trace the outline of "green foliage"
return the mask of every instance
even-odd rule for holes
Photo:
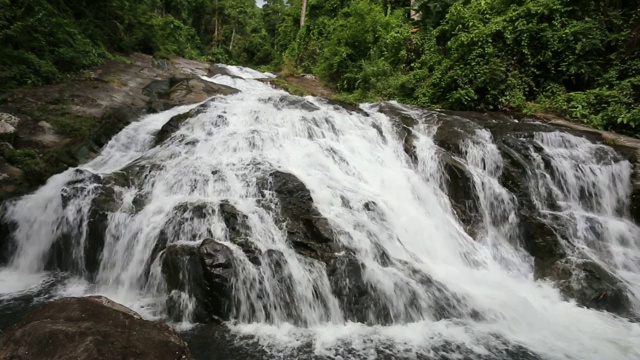
[[[97,126],[96,120],[90,117],[75,115],[62,115],[64,116],[55,117],[50,120],[51,124],[54,128],[56,132],[62,135],[74,138],[81,138],[85,139],[91,136],[92,132],[96,130]]]
[[[0,0],[0,89],[57,82],[63,80],[72,74],[99,64],[108,58],[119,58],[112,53],[126,53],[138,51],[163,57],[175,55],[191,58],[205,58],[243,64],[260,65],[271,62],[274,55],[272,48],[262,46],[263,42],[270,43],[262,24],[262,15],[254,0],[113,0],[100,1],[80,0],[59,1],[34,0]]]
[[[627,2],[592,0],[430,0],[415,1],[422,16],[416,22],[409,18],[408,1],[354,0],[309,0],[307,23],[303,29],[295,31],[300,14],[299,1],[293,1],[282,10],[279,24],[269,25],[279,49],[286,48],[283,58],[274,58],[274,68],[284,68],[289,72],[313,72],[342,91],[354,94],[357,99],[394,99],[418,105],[463,110],[494,110],[551,111],[603,128],[637,134],[640,124],[640,5]]]
[[[260,10],[252,0],[108,0],[99,2],[86,0],[0,0],[0,88],[39,84],[60,81],[70,74],[98,64],[113,53],[139,51],[166,57],[176,55],[219,62],[268,67],[285,75],[312,72],[348,95],[342,95],[348,101],[390,99],[425,106],[469,110],[487,110],[550,111],[603,128],[634,134],[640,133],[640,7],[637,2],[600,0],[415,0],[421,16],[416,20],[409,18],[411,0],[308,0],[305,26],[300,28],[301,0],[267,0]]]
[[[28,181],[36,183],[40,181],[46,180],[47,176],[45,169],[46,167],[44,163],[41,159],[36,150],[29,148],[25,148],[17,150],[13,149],[8,149],[2,152],[1,156],[7,160],[12,165],[18,168],[24,172],[25,176]]]

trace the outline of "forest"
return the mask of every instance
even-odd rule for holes
[[[0,89],[40,85],[64,81],[93,66],[135,51],[166,57],[174,55],[215,62],[245,65],[285,74],[311,73],[340,92],[341,100],[356,102],[393,99],[407,104],[456,110],[515,111],[529,114],[547,112],[582,121],[596,127],[640,136],[640,2],[618,0],[266,0],[261,8],[252,0],[0,0]]]

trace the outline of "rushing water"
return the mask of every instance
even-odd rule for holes
[[[151,263],[154,247],[164,228],[170,242],[193,242],[208,237],[225,239],[224,219],[214,211],[202,220],[187,213],[176,219],[175,208],[184,203],[232,204],[246,216],[251,231],[250,240],[260,251],[277,250],[286,258],[284,275],[276,273],[266,257],[259,268],[252,265],[238,246],[228,244],[242,265],[234,284],[234,321],[226,325],[242,339],[248,337],[274,358],[293,356],[305,348],[308,354],[337,358],[500,359],[640,359],[640,325],[610,314],[584,308],[564,299],[552,283],[534,280],[532,260],[521,247],[515,196],[500,184],[504,163],[489,131],[479,130],[463,144],[463,155],[459,160],[468,167],[479,204],[482,226],[475,239],[467,234],[454,213],[443,185],[445,180],[433,136],[437,124],[420,112],[392,103],[420,123],[414,127],[416,162],[407,155],[393,123],[374,105],[362,105],[366,114],[351,112],[317,98],[296,98],[253,79],[268,76],[248,69],[228,67],[236,76],[217,76],[208,80],[240,89],[241,93],[207,101],[205,111],[190,119],[164,143],[154,147],[154,136],[172,116],[195,109],[199,104],[144,117],[118,134],[95,159],[78,170],[72,169],[51,178],[43,188],[9,205],[5,216],[19,225],[13,236],[19,248],[8,267],[0,271],[0,300],[38,289],[49,275],[44,272],[48,251],[61,234],[72,233],[76,277],[68,278],[55,289],[57,296],[102,293],[154,319],[163,318],[166,293],[158,261]],[[538,177],[531,184],[539,211],[567,217],[566,237],[585,255],[614,272],[629,285],[633,302],[640,298],[640,231],[627,217],[631,170],[629,162],[617,159],[610,149],[575,136],[557,132],[536,134],[532,157],[536,159]],[[275,169],[296,175],[310,189],[315,206],[329,221],[340,243],[351,250],[364,267],[364,278],[382,304],[389,321],[372,311],[367,324],[348,322],[332,289],[323,264],[296,254],[267,206],[260,204],[256,180]],[[113,187],[124,201],[109,214],[104,250],[94,277],[82,276],[90,210],[97,191],[90,183],[67,195],[67,184],[95,174],[106,178],[130,168],[142,169],[132,182]],[[180,293],[186,316],[182,325],[188,324],[193,299]],[[377,211],[365,211],[362,206],[373,200]],[[380,249],[391,259],[387,264],[379,260]]]

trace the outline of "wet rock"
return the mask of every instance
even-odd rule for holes
[[[189,245],[171,245],[167,247],[162,262],[162,273],[170,292],[177,291],[187,294],[195,299],[196,304],[193,313],[193,317],[195,321],[204,323],[213,321],[228,320],[230,316],[231,304],[231,287],[235,264],[233,252],[226,246],[212,239],[207,239],[197,246]],[[169,316],[177,320],[184,316],[183,310],[168,302]]]
[[[168,244],[179,241],[185,241],[196,242],[204,238],[209,238],[214,235],[209,229],[197,226],[207,219],[216,215],[216,208],[213,204],[206,202],[185,202],[179,204],[173,209],[171,218],[166,223],[160,232],[151,254],[150,258],[145,268],[145,273],[149,273],[151,266],[158,256],[167,248]]]
[[[225,67],[223,66],[215,65],[215,64],[210,66],[207,76],[209,77],[213,77],[217,75],[229,76],[236,77],[236,76],[232,74],[232,72]]]
[[[223,201],[219,206],[219,212],[225,224],[227,231],[227,240],[232,243],[240,247],[250,262],[256,265],[260,265],[261,261],[260,259],[261,253],[260,249],[250,240],[250,234],[251,230],[247,222],[247,216],[239,211],[231,204]]]
[[[286,230],[288,239],[296,251],[303,255],[326,262],[332,258],[339,248],[334,240],[333,230],[327,219],[323,217],[314,205],[310,192],[298,178],[291,174],[279,171],[274,171],[266,178],[259,180],[258,185],[265,196],[268,191],[272,192],[278,201],[279,209],[279,220]]]
[[[95,276],[99,268],[109,221],[109,215],[117,211],[122,205],[122,194],[113,187],[107,184],[101,176],[77,169],[76,174],[76,179],[69,182],[61,194],[63,208],[73,206],[74,211],[78,211],[78,204],[71,203],[83,198],[92,197],[89,209],[86,218],[80,219],[74,224],[66,224],[66,231],[62,233],[52,246],[49,253],[45,268],[51,270],[62,270],[85,276],[91,279]],[[75,250],[80,242],[84,235],[84,247],[81,252]]]
[[[388,116],[399,137],[402,141],[404,151],[411,160],[415,164],[418,160],[415,144],[415,137],[412,128],[420,122],[401,108],[389,103],[383,103],[378,106],[378,111]]]
[[[0,202],[0,266],[6,265],[10,260],[16,249],[16,245],[13,240],[12,235],[16,228],[16,224],[7,219],[5,215],[6,213],[6,204]]]
[[[228,86],[217,84],[204,80],[199,77],[192,77],[190,78],[174,78],[163,80],[157,80],[151,83],[143,90],[145,95],[149,96],[149,105],[147,110],[150,112],[161,112],[177,106],[202,102],[215,95],[232,95],[240,91]]]
[[[640,186],[638,186],[634,188],[634,189],[631,196],[630,209],[630,213],[632,218],[636,224],[640,226]]]
[[[446,177],[446,189],[453,209],[457,217],[464,227],[467,234],[473,238],[477,236],[479,230],[482,226],[482,218],[480,214],[478,199],[473,181],[472,175],[468,170],[463,163],[447,154],[443,154],[442,159],[444,173]]]
[[[273,104],[276,109],[281,110],[285,108],[294,109],[299,109],[304,110],[310,112],[319,110],[321,109],[314,104],[302,97],[285,94],[277,97],[270,97],[264,101],[268,103]]]
[[[64,360],[136,359],[143,360],[187,360],[192,359],[187,346],[169,326],[144,320],[134,311],[103,297],[91,297],[87,298],[65,298],[45,305],[28,314],[24,320],[6,330],[0,338],[0,359],[41,360],[41,359]]]
[[[596,263],[590,260],[565,258],[550,266],[547,270],[547,277],[556,281],[561,292],[567,297],[576,300],[578,304],[588,308],[592,308],[606,311],[623,316],[630,316],[631,303],[626,293],[624,284],[613,275]]]
[[[4,158],[0,157],[0,201],[1,201],[10,196],[24,192],[27,186],[25,178],[24,172],[18,168],[13,166],[7,162]]]
[[[453,156],[464,157],[465,143],[468,140],[473,138],[477,130],[482,128],[482,127],[465,118],[443,113],[444,114],[438,114],[437,119],[438,126],[435,134],[433,138],[434,143],[446,151]]]
[[[350,321],[371,324],[390,324],[392,320],[391,314],[383,300],[378,297],[375,290],[371,285],[367,283],[364,277],[365,266],[356,259],[354,255],[347,254],[335,257],[328,262],[326,271],[330,282],[334,296],[338,299],[340,306],[344,313],[345,320]]]
[[[204,104],[184,113],[173,116],[167,123],[165,123],[156,135],[155,146],[159,145],[168,139],[172,135],[179,130],[183,123],[190,119],[195,117],[205,112],[209,105],[208,104]]]

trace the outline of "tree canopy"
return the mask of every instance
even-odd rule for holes
[[[392,99],[423,106],[470,110],[549,111],[584,121],[596,126],[637,135],[640,125],[640,4],[636,2],[604,0],[266,0],[261,9],[251,0],[108,0],[99,2],[84,0],[0,0],[0,88],[59,81],[72,72],[95,65],[114,54],[141,51],[161,56],[178,55],[212,61],[267,67],[274,71],[313,73],[354,100]],[[300,26],[304,1],[306,5],[304,26]],[[412,5],[418,14],[417,18],[410,17]]]

